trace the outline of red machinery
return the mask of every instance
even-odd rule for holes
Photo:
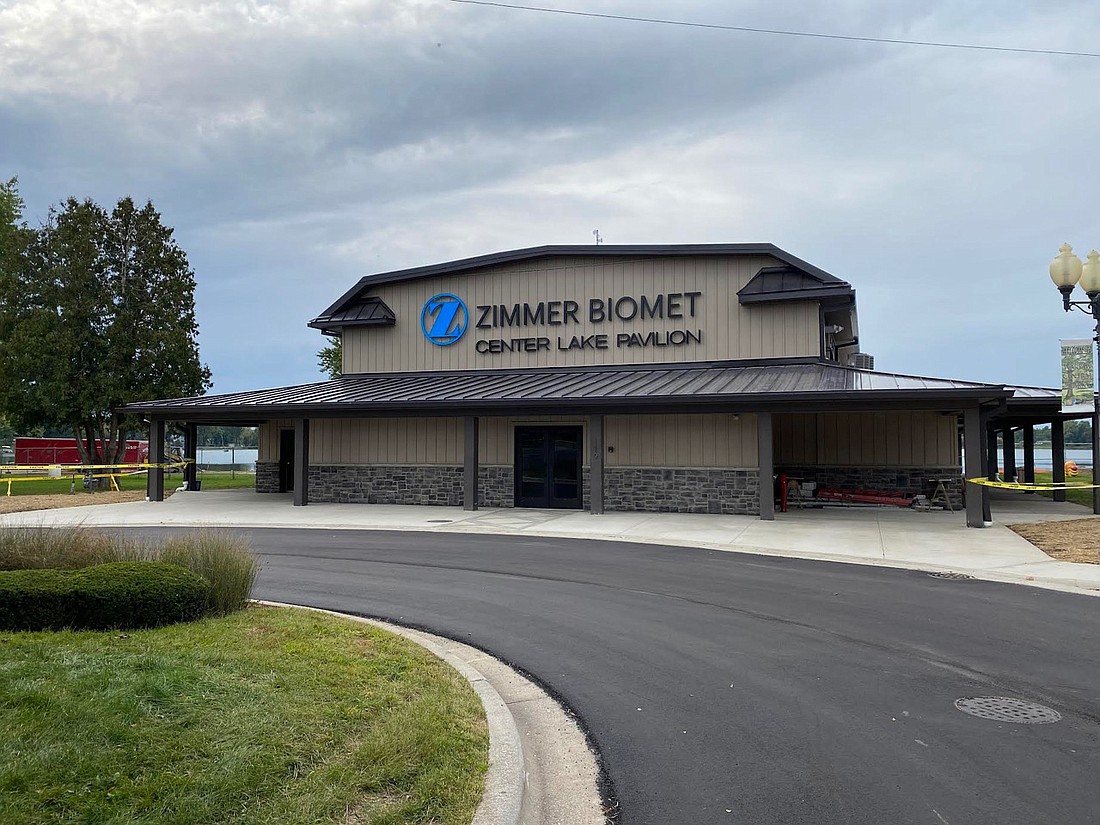
[[[81,464],[76,438],[50,438],[16,437],[14,447],[14,459],[16,465]],[[127,440],[123,462],[127,464],[147,463],[149,454],[149,441]],[[97,439],[96,445],[101,445]]]

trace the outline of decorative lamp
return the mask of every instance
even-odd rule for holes
[[[1051,279],[1062,294],[1066,311],[1070,309],[1071,296],[1073,289],[1081,279],[1083,267],[1081,260],[1073,253],[1072,248],[1068,243],[1063,243],[1058,254],[1050,264],[1049,271]]]
[[[1094,249],[1088,255],[1088,261],[1082,267],[1079,284],[1088,295],[1090,299],[1094,301],[1100,293],[1100,252]]]

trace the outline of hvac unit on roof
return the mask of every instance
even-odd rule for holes
[[[874,356],[866,353],[858,352],[849,356],[848,363],[849,366],[857,369],[874,370]]]

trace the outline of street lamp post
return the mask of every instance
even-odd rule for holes
[[[1073,252],[1069,243],[1062,245],[1058,254],[1051,263],[1049,270],[1051,279],[1062,294],[1064,310],[1068,312],[1075,308],[1085,312],[1096,320],[1094,339],[1100,357],[1100,252],[1094,249],[1087,255],[1087,262],[1083,264]],[[1100,484],[1100,394],[1094,386],[1094,405],[1092,417],[1092,480],[1094,485]],[[1100,487],[1093,487],[1093,513],[1100,515]],[[1080,301],[1071,300],[1074,288],[1079,285],[1086,295],[1088,300]]]

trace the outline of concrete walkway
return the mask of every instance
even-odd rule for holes
[[[750,516],[631,513],[610,513],[598,516],[579,511],[511,509],[487,509],[471,512],[449,507],[310,503],[308,507],[293,507],[289,495],[258,494],[251,490],[177,493],[163,503],[137,502],[0,515],[0,525],[44,525],[81,524],[112,527],[160,526],[406,530],[586,538],[693,547],[925,570],[963,573],[984,579],[1100,593],[1100,566],[1055,561],[1006,528],[1004,524],[1090,517],[1087,508],[1027,494],[996,491],[993,506],[995,525],[984,529],[966,529],[962,513],[912,511],[895,508],[838,508],[794,510],[769,523]]]

